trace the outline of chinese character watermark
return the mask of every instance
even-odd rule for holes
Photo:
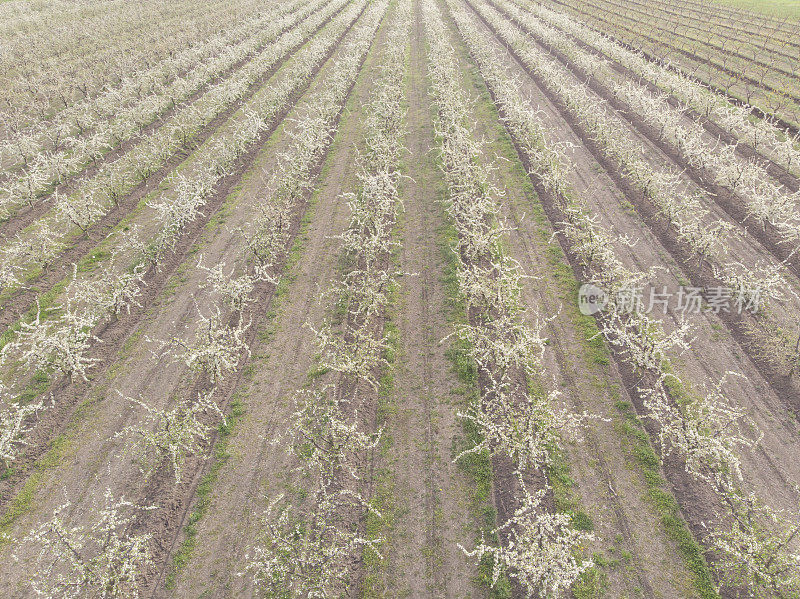
[[[761,305],[761,289],[735,289],[727,287],[706,287],[680,286],[675,290],[670,290],[667,286],[657,287],[628,287],[618,290],[613,300],[603,289],[591,284],[585,284],[580,287],[578,301],[580,311],[588,316],[597,313],[608,307],[619,313],[658,313],[665,314],[670,310],[684,314],[710,312],[717,314],[734,312],[740,314],[744,312],[757,313]]]

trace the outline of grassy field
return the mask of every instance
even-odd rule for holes
[[[717,3],[748,10],[791,19],[796,20],[800,20],[800,1],[796,0],[713,0]]]

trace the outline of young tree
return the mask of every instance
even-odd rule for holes
[[[150,535],[132,535],[128,530],[139,512],[151,510],[156,507],[140,507],[122,498],[116,499],[108,489],[104,496],[104,502],[89,514],[91,521],[88,525],[69,526],[66,515],[73,505],[67,502],[55,509],[52,519],[42,524],[27,536],[23,541],[39,547],[38,561],[39,567],[31,584],[37,595],[50,599],[75,599],[80,598],[103,599],[137,599],[141,594],[144,571],[152,565],[149,546]]]
[[[24,405],[15,400],[7,389],[0,382],[0,458],[7,469],[16,458],[21,445],[25,445],[24,435],[30,430],[32,425],[29,421],[30,417],[36,414],[45,407],[43,401]]]
[[[102,341],[90,332],[96,323],[93,315],[76,308],[68,297],[64,306],[54,308],[61,311],[53,320],[42,321],[42,311],[37,297],[37,311],[35,319],[31,322],[22,321],[18,337],[3,349],[3,356],[12,351],[19,352],[20,357],[30,370],[51,367],[74,380],[76,375],[87,382],[87,370],[100,359],[87,356],[92,341]]]
[[[262,518],[263,532],[259,541],[247,557],[246,572],[252,576],[259,595],[265,597],[303,597],[325,599],[339,597],[348,590],[351,557],[365,547],[370,547],[378,556],[377,546],[382,539],[365,539],[346,524],[347,515],[355,511],[369,510],[380,516],[360,495],[345,490],[332,492],[323,485],[313,493],[307,509],[300,509],[285,503],[283,495],[272,502]]]
[[[587,414],[577,414],[556,405],[557,391],[546,396],[521,392],[514,394],[507,392],[504,386],[496,385],[489,393],[485,393],[480,406],[472,405],[464,412],[457,413],[459,417],[473,422],[482,433],[482,440],[473,447],[460,453],[454,460],[458,460],[466,455],[487,451],[491,454],[506,454],[520,470],[542,471],[551,464],[552,449],[566,438],[577,436],[591,416]]]
[[[607,313],[600,326],[602,335],[611,343],[618,346],[622,354],[637,368],[642,372],[660,374],[669,353],[676,350],[680,352],[689,350],[691,341],[688,337],[692,328],[690,323],[684,322],[668,334],[657,322],[641,312],[626,317],[614,311]]]
[[[658,383],[648,390],[641,390],[645,395],[644,404],[648,411],[648,417],[656,421],[659,426],[662,456],[668,455],[675,450],[685,462],[686,471],[696,478],[712,484],[718,488],[731,489],[742,479],[740,453],[742,449],[754,449],[760,440],[755,423],[746,415],[745,411],[732,405],[723,389],[730,376],[744,377],[739,373],[727,372],[718,382],[684,406],[677,406],[666,394],[662,382],[668,375],[663,375]]]
[[[731,493],[726,500],[732,508],[732,518],[727,518],[722,525],[714,527],[710,536],[711,547],[720,556],[715,566],[721,584],[731,588],[746,588],[750,597],[760,599],[792,599],[800,595],[800,551],[797,546],[797,541],[800,536],[800,520],[796,510],[787,515],[762,504],[755,496]]]
[[[252,299],[250,295],[254,288],[256,280],[248,274],[244,274],[238,277],[233,276],[235,268],[228,274],[224,274],[225,263],[220,263],[211,268],[206,267],[202,265],[202,255],[198,263],[198,268],[208,273],[207,278],[215,293],[219,294],[232,311],[241,313],[243,309]]]
[[[20,270],[18,266],[12,263],[13,255],[4,251],[0,256],[0,290],[19,284],[20,280],[18,275]]]
[[[173,337],[166,354],[173,353],[191,369],[200,372],[204,372],[209,376],[211,384],[215,384],[228,373],[236,369],[243,353],[249,356],[250,351],[245,338],[245,334],[251,323],[239,320],[237,325],[232,327],[224,324],[221,309],[217,305],[208,318],[198,310],[200,321],[193,340],[188,342],[177,336]]]
[[[84,234],[88,236],[88,229],[95,221],[105,213],[105,209],[89,195],[82,194],[78,194],[71,196],[56,194],[55,199],[55,206],[56,214],[81,230]]]
[[[155,247],[156,255],[154,259],[158,260],[165,254],[173,250],[180,234],[187,225],[203,214],[199,211],[203,205],[207,196],[213,188],[215,182],[211,174],[198,178],[193,179],[180,174],[172,178],[172,183],[175,190],[175,197],[165,197],[149,202],[148,206],[156,212],[156,218],[160,228]]]
[[[361,430],[357,411],[346,417],[336,396],[336,388],[329,385],[322,388],[300,392],[295,397],[295,410],[292,415],[290,425],[286,433],[291,451],[303,462],[304,466],[326,480],[334,480],[339,473],[346,472],[354,479],[359,479],[358,466],[366,452],[376,447],[380,441],[382,429],[373,434],[368,434]]]
[[[176,485],[180,483],[184,464],[188,457],[199,452],[219,420],[226,421],[213,396],[215,389],[205,392],[199,392],[196,401],[184,400],[179,402],[171,409],[159,409],[151,407],[140,399],[129,398],[131,402],[143,408],[147,412],[144,423],[126,428],[114,435],[134,438],[131,450],[138,460],[143,474],[146,478],[157,468],[163,458],[168,458],[174,472]]]
[[[581,560],[577,557],[594,538],[592,534],[576,530],[572,527],[571,518],[566,514],[552,514],[545,511],[541,505],[544,489],[533,494],[525,492],[520,506],[509,520],[491,533],[509,537],[501,546],[488,545],[484,539],[472,552],[459,545],[467,556],[475,558],[479,562],[487,555],[493,559],[492,585],[496,584],[501,573],[505,572],[520,583],[532,597],[546,597],[555,599],[568,596],[569,590],[582,573],[594,566],[592,559]]]
[[[361,327],[348,331],[347,335],[336,335],[329,323],[325,322],[318,331],[309,326],[315,335],[317,344],[322,355],[321,360],[322,367],[365,381],[377,390],[378,384],[375,374],[378,366],[386,363],[383,354],[387,348],[385,340],[375,336],[372,332]]]
[[[140,307],[138,299],[145,284],[146,264],[141,261],[135,262],[132,268],[127,269],[117,268],[117,254],[115,253],[109,261],[102,264],[97,275],[93,278],[79,279],[76,265],[73,266],[73,280],[67,292],[72,302],[87,312],[95,315],[95,320],[99,322],[102,318],[107,317],[117,318],[124,310],[129,314],[132,307]]]
[[[288,241],[291,225],[291,211],[289,206],[278,198],[270,198],[274,201],[268,201],[259,205],[257,214],[250,229],[244,233],[247,247],[254,259],[256,277],[273,283],[277,283],[275,270],[278,258],[284,253]]]

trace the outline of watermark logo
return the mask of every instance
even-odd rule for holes
[[[578,301],[580,312],[585,315],[593,315],[607,308],[617,313],[638,314],[650,314],[654,312],[665,314],[670,310],[684,314],[697,314],[705,312],[712,312],[716,314],[736,312],[740,315],[744,312],[757,313],[762,305],[762,293],[760,289],[734,289],[726,287],[704,287],[680,286],[675,290],[671,290],[666,287],[623,287],[616,290],[612,295],[592,284],[586,283],[579,288]]]
[[[584,284],[579,288],[578,300],[580,312],[585,315],[592,315],[597,313],[604,309],[608,301],[608,297],[605,291],[594,285],[590,284]]]

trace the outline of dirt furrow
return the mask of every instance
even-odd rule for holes
[[[392,504],[392,521],[383,547],[382,580],[372,588],[372,596],[393,597],[482,597],[486,593],[474,584],[475,568],[457,545],[470,546],[476,534],[475,524],[471,524],[466,477],[453,461],[452,448],[462,434],[456,414],[464,399],[457,393],[459,383],[446,356],[450,342],[441,342],[448,334],[443,261],[435,233],[446,225],[441,203],[442,183],[434,162],[432,126],[425,68],[425,56],[420,10],[416,2],[415,15],[407,89],[408,156],[403,173],[407,178],[401,190],[404,208],[397,234],[399,244],[398,267],[405,274],[400,280],[393,322],[397,329],[396,369],[392,391],[387,400],[385,430],[392,443],[388,450],[379,460],[377,469],[385,469],[384,478]]]

